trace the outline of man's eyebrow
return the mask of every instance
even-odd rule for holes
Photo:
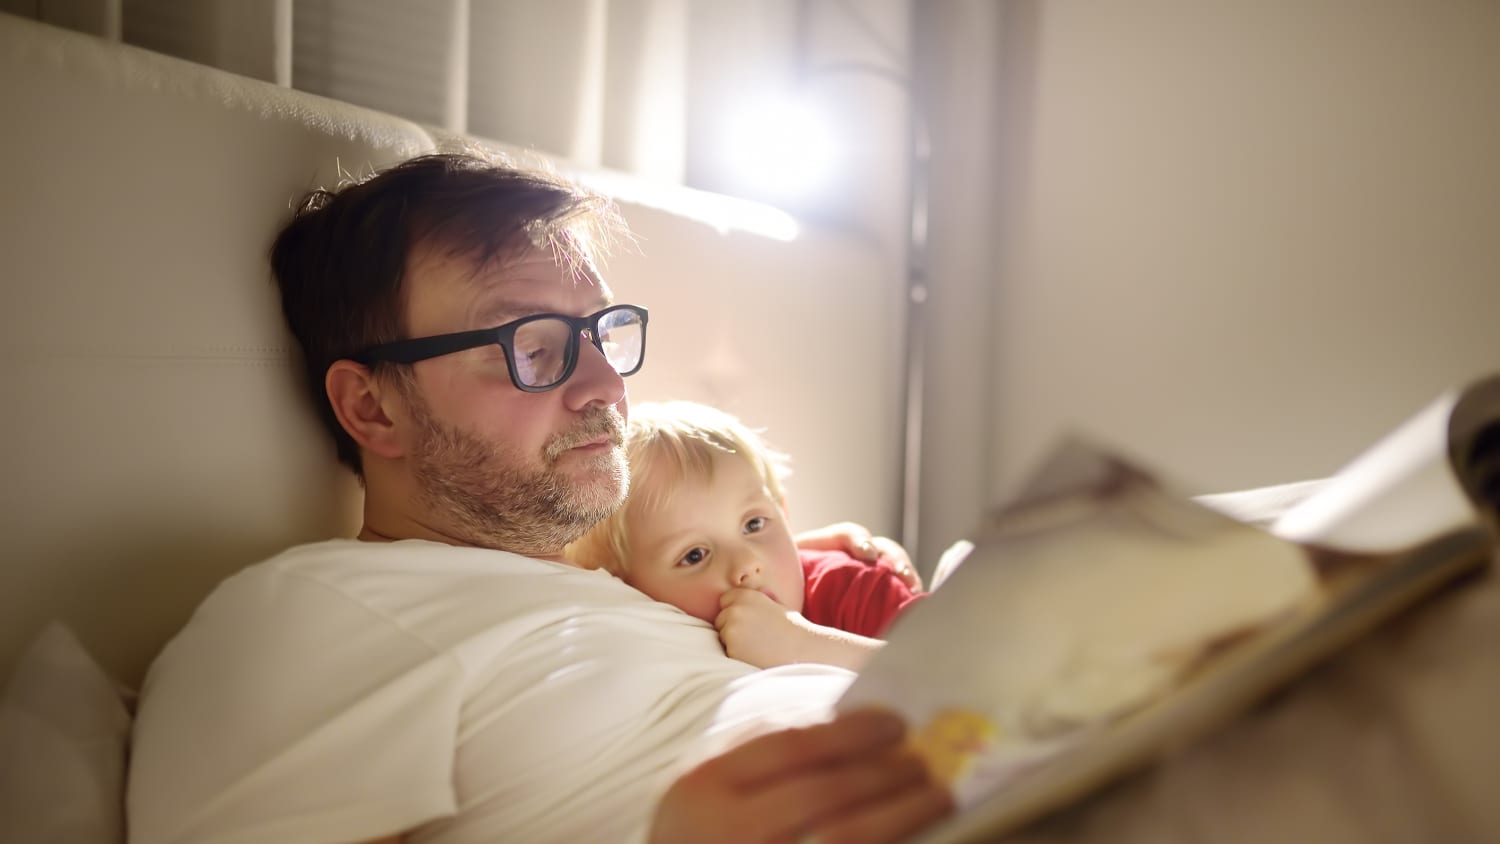
[[[519,302],[511,300],[479,309],[476,321],[480,327],[495,327],[523,317],[539,314],[556,312],[552,306],[535,302]],[[610,306],[613,302],[609,297],[601,296],[591,308],[590,312],[601,310]]]
[[[536,314],[552,312],[550,308],[540,303],[532,303],[507,300],[479,309],[477,313],[477,322],[483,327],[492,327],[524,317]]]

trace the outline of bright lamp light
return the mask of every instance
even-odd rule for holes
[[[782,198],[809,196],[827,182],[835,162],[836,146],[828,121],[823,111],[804,99],[760,100],[736,111],[727,122],[726,153],[736,181],[744,185],[749,192]]]

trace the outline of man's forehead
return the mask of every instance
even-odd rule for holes
[[[604,306],[612,303],[612,292],[590,262],[574,261],[539,250],[514,260],[484,268],[472,280],[473,303],[470,312],[485,322],[502,321],[541,312],[574,310],[581,306]]]
[[[422,280],[408,287],[408,296],[435,295],[462,304],[467,319],[478,324],[489,324],[541,312],[565,312],[595,305],[602,307],[612,302],[612,293],[590,259],[560,254],[546,247],[529,247],[516,254],[477,266],[473,260],[460,255],[429,253],[412,275]],[[418,292],[419,287],[432,292]]]

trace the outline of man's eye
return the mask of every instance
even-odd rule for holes
[[[543,346],[538,348],[527,350],[521,350],[521,354],[527,361],[532,362],[538,361],[546,358],[549,350]]]
[[[765,517],[756,516],[749,519],[745,524],[744,529],[745,533],[750,534],[757,533],[765,529],[767,521]]]
[[[687,567],[695,566],[706,560],[708,556],[707,550],[700,547],[689,550],[679,561],[677,565]]]

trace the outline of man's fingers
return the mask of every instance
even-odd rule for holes
[[[870,531],[860,525],[850,522],[839,522],[822,528],[800,532],[794,538],[797,547],[804,550],[834,550],[851,552],[848,550],[871,536]]]
[[[890,565],[906,586],[914,592],[923,592],[923,586],[920,574],[915,569],[905,558],[892,556]]]
[[[793,841],[811,837],[829,844],[846,841],[888,844],[900,839],[953,810],[948,791],[934,782],[917,752],[902,743],[906,728],[898,715],[880,710],[859,710],[825,724],[764,735],[704,763],[678,779],[663,798],[653,822],[653,842],[716,840]]]
[[[704,776],[722,779],[741,789],[751,789],[771,781],[780,781],[802,772],[827,766],[835,766],[863,756],[881,753],[897,745],[905,734],[905,726],[900,717],[887,711],[868,709],[847,714],[831,722],[803,728],[796,728],[763,735],[705,763],[697,771]]]
[[[872,537],[853,556],[872,565],[883,565],[891,569],[912,591],[922,591],[921,579],[905,550],[895,541],[886,537]]]
[[[915,832],[952,813],[954,806],[951,794],[939,783],[923,779],[920,784],[862,807],[859,811],[843,813],[797,831],[798,836],[814,839],[821,844],[889,844],[906,839]]]
[[[816,769],[768,786],[756,795],[751,802],[752,811],[775,824],[768,831],[773,839],[794,839],[810,830],[846,823],[875,806],[911,791],[924,789],[929,781],[928,769],[923,761],[913,753],[894,749],[876,757],[863,757],[855,761]]]

